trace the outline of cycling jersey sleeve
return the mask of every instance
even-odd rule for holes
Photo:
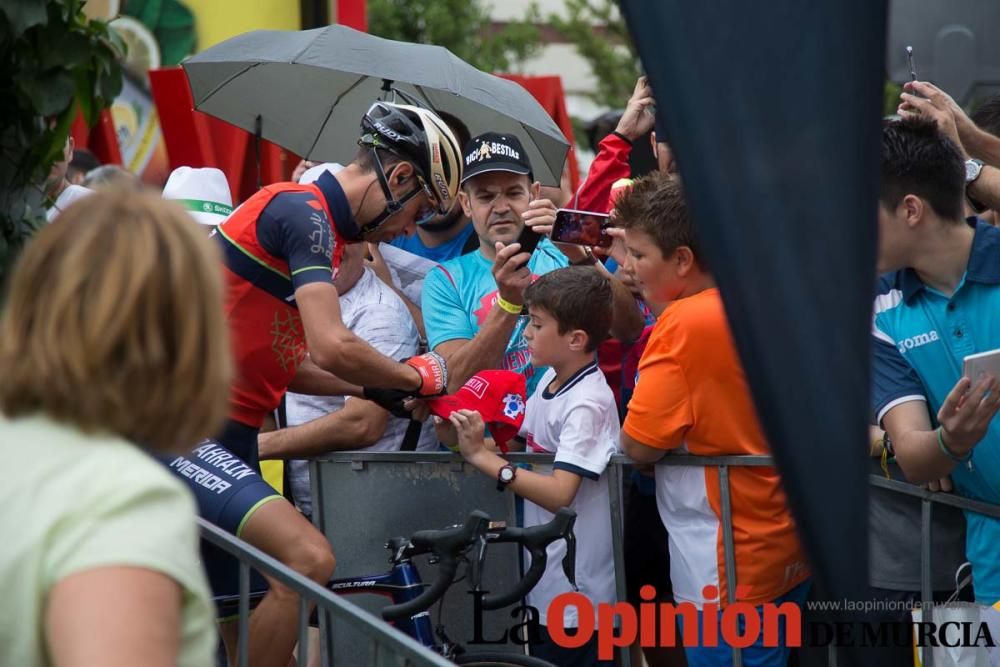
[[[257,226],[258,239],[265,250],[275,256],[283,258],[287,261],[294,289],[316,282],[331,282],[333,275],[332,260],[336,242],[329,219],[317,198],[310,192],[285,192],[275,196],[260,214]]]

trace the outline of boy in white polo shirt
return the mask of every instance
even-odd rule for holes
[[[524,498],[524,526],[546,524],[560,507],[569,507],[577,513],[575,532],[577,540],[576,575],[578,590],[594,604],[616,602],[608,486],[602,475],[611,456],[617,452],[620,431],[614,396],[596,363],[595,349],[609,334],[612,316],[612,295],[609,280],[586,267],[568,267],[544,275],[524,292],[530,318],[524,334],[534,365],[548,368],[528,401],[521,434],[532,452],[555,454],[550,475],[514,467],[484,444],[484,423],[478,411],[460,410],[451,414],[462,456],[473,466]],[[549,546],[546,571],[526,602],[539,610],[542,637],[531,645],[531,654],[562,667],[613,664],[597,660],[596,639],[575,650],[556,645],[549,636],[548,627],[577,628],[576,607],[568,607],[562,619],[546,617],[549,603],[559,594],[573,591],[560,565],[566,551],[566,543],[560,539]],[[456,437],[449,429],[438,428],[443,438]]]

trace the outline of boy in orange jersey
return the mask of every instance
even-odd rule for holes
[[[619,224],[624,227],[629,266],[650,301],[670,304],[659,317],[639,364],[638,379],[622,432],[622,448],[634,460],[645,463],[659,461],[670,449],[701,456],[770,454],[731,335],[720,295],[701,255],[679,183],[656,173],[639,180],[616,204]],[[658,511],[669,534],[671,576],[676,602],[691,602],[699,608],[698,646],[684,646],[690,667],[732,665],[732,649],[721,639],[703,641],[702,629],[721,620],[704,618],[704,613],[721,613],[727,604],[732,579],[725,570],[719,473],[715,466],[658,466],[655,473]],[[771,467],[733,467],[729,471],[736,572],[735,600],[755,608],[758,618],[765,603],[802,605],[808,591],[809,573],[776,469]],[[788,657],[784,626],[779,629],[778,646],[763,646],[764,628],[740,616],[740,625],[751,634],[753,624],[760,629],[756,643],[742,650],[743,665],[785,665]]]

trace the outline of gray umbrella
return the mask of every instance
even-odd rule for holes
[[[559,183],[568,148],[563,133],[537,101],[521,85],[480,71],[441,47],[386,40],[339,25],[305,31],[255,31],[239,35],[191,57],[183,63],[197,109],[249,131],[309,159],[344,162],[354,155],[362,115],[377,98],[386,99],[385,82],[426,106],[453,114],[464,122],[474,135],[489,131],[517,135],[527,151],[537,179],[550,186]]]

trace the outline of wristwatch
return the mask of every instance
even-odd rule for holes
[[[507,463],[497,471],[497,491],[504,491],[509,484],[515,479],[517,469],[513,464]]]
[[[965,164],[965,182],[967,186],[975,181],[980,175],[984,164],[981,160],[973,158],[966,161]]]

